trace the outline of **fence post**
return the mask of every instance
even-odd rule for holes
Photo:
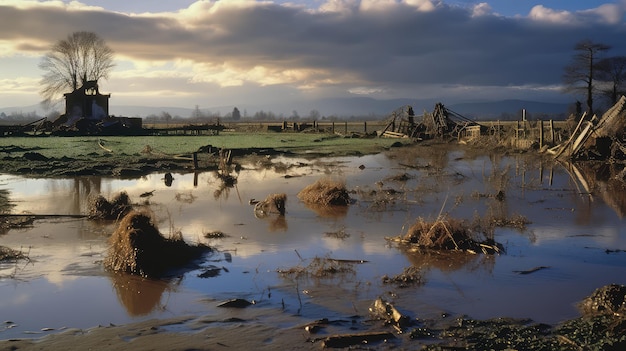
[[[544,136],[543,125],[543,121],[541,120],[539,120],[539,148],[542,149],[544,144]]]
[[[368,122],[364,121],[364,133],[367,134],[367,123]]]

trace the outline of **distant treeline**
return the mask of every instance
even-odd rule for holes
[[[311,122],[315,121],[324,122],[347,121],[377,121],[386,119],[389,115],[370,114],[366,115],[342,116],[331,115],[325,116],[314,110],[305,116],[300,116],[295,110],[291,115],[279,114],[269,111],[259,111],[249,116],[246,111],[242,114],[232,113],[225,114],[206,112],[196,109],[188,116],[173,115],[165,111],[158,114],[153,114],[143,117],[144,122],[150,124],[159,124],[163,123],[182,124],[190,123],[197,124],[213,124],[219,121],[224,123],[257,121],[262,122]],[[20,111],[8,113],[0,112],[0,125],[18,125],[27,124],[41,119],[45,117],[49,120],[54,120],[60,116],[59,111],[54,111],[45,116],[41,116],[35,111],[25,113]],[[505,112],[498,115],[477,115],[469,114],[463,116],[472,120],[497,120],[508,121],[521,120],[522,112],[514,113]],[[570,113],[552,114],[536,113],[526,113],[526,120],[566,120]],[[416,116],[416,120],[420,121],[421,116]],[[139,116],[126,116],[130,118]]]

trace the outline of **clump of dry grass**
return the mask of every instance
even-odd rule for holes
[[[301,266],[297,266],[284,270],[279,269],[277,272],[284,276],[289,276],[294,278],[298,278],[302,276],[311,276],[317,278],[325,278],[342,273],[355,273],[354,267],[355,261],[337,260],[337,259],[314,257],[306,267]]]
[[[610,284],[597,289],[589,296],[579,303],[578,307],[585,316],[611,315],[618,316],[625,320],[626,306],[626,285]]]
[[[425,283],[421,270],[417,267],[413,266],[408,266],[410,267],[406,267],[402,273],[392,277],[385,275],[382,278],[382,284],[394,284],[401,288],[407,287],[411,285],[420,285]]]
[[[2,246],[0,246],[0,262],[14,262],[20,260],[24,260],[28,259],[28,256],[26,255],[21,251],[15,250],[8,247]]]
[[[28,227],[32,226],[35,220],[35,216],[13,217],[9,216],[3,217],[5,216],[0,216],[0,235],[7,233],[11,229],[16,229]]]
[[[204,245],[191,246],[184,242],[180,235],[176,238],[164,238],[153,223],[151,216],[146,213],[136,211],[132,211],[121,220],[117,229],[110,239],[111,245],[104,264],[107,269],[118,272],[124,272],[149,277],[160,277],[172,269],[179,268],[189,264],[211,250],[208,246]]]
[[[508,218],[504,218],[492,217],[490,220],[492,225],[498,227],[506,227],[518,229],[522,230],[526,229],[526,226],[532,222],[522,215],[515,215]]]
[[[126,192],[120,192],[109,201],[105,197],[101,195],[91,198],[89,205],[89,219],[117,219],[125,215],[132,210],[132,205],[129,197]]]
[[[324,235],[325,237],[334,238],[342,240],[344,240],[350,237],[350,234],[345,231],[345,228],[343,228],[339,230],[334,232],[328,232],[324,233]]]
[[[218,239],[225,238],[227,235],[221,231],[213,231],[211,232],[207,232],[203,234],[204,237],[210,239]]]
[[[336,181],[329,179],[321,179],[306,187],[297,194],[298,198],[305,203],[325,206],[332,205],[336,206],[340,205],[345,206],[350,203],[350,199],[349,194],[343,182]]]
[[[264,200],[259,202],[255,204],[254,212],[258,216],[262,217],[272,212],[280,214],[282,216],[284,216],[286,211],[286,205],[287,195],[283,193],[278,194],[271,194],[267,196]]]
[[[482,252],[486,254],[492,254],[502,252],[502,246],[491,239],[487,239],[473,226],[461,220],[449,218],[440,218],[432,222],[428,222],[419,217],[415,224],[410,227],[405,235],[400,240],[401,242],[418,245],[418,247],[436,250],[454,250],[472,253]]]

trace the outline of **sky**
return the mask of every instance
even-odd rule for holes
[[[562,93],[562,74],[573,57],[575,44],[586,39],[609,45],[608,56],[626,55],[626,0],[609,1],[567,0],[541,1],[519,0],[295,0],[291,1],[231,0],[92,0],[70,1],[0,0],[0,108],[35,104],[42,100],[39,84],[44,72],[37,66],[53,44],[76,31],[92,31],[107,42],[115,53],[115,66],[108,78],[99,82],[101,93],[111,93],[110,105],[165,106],[210,109],[280,104],[326,98],[367,97],[377,99],[438,99],[444,102],[492,101],[506,99],[563,102],[583,98]]]

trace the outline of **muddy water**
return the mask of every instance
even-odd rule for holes
[[[95,178],[59,179],[36,179],[0,175],[0,189],[8,189],[14,215],[22,213],[66,215],[87,213],[89,197],[99,193],[109,198],[125,190],[133,202],[152,211],[163,234],[181,231],[187,241],[207,243],[216,249],[197,269],[173,275],[169,280],[155,281],[104,272],[101,264],[107,249],[107,238],[116,226],[112,223],[65,217],[52,217],[36,221],[32,227],[11,230],[0,235],[0,245],[26,252],[31,261],[0,265],[0,338],[36,337],[68,328],[85,328],[157,318],[192,315],[220,322],[232,317],[259,320],[279,326],[288,326],[321,318],[339,319],[357,315],[367,318],[369,306],[378,295],[394,302],[401,310],[417,318],[438,318],[442,315],[468,315],[473,318],[520,317],[551,324],[578,316],[575,304],[598,287],[611,283],[626,284],[626,230],[623,225],[622,189],[597,180],[595,176],[560,164],[544,163],[523,155],[471,157],[461,152],[433,152],[417,155],[407,151],[390,157],[386,155],[325,159],[314,161],[279,158],[241,165],[235,186],[227,188],[215,173],[175,174],[171,185],[165,185],[163,173],[130,180]],[[428,255],[403,252],[384,238],[403,234],[418,217],[432,220],[444,213],[456,218],[471,219],[475,216],[505,218],[521,216],[531,221],[525,230],[497,228],[494,239],[503,245],[507,253],[495,256],[473,255]],[[307,207],[295,197],[304,187],[325,176],[344,180],[355,202],[346,210],[324,211]],[[283,276],[276,271],[307,266],[315,257],[365,261],[351,266],[352,270],[324,278]],[[260,200],[273,193],[287,193],[287,216],[256,217],[249,200]],[[382,277],[397,275],[410,265],[421,268],[424,283],[405,288],[382,284]],[[217,304],[232,297],[256,301],[256,306],[243,310],[217,308]],[[205,234],[217,231],[225,233],[223,238],[206,239]],[[529,274],[518,273],[537,267],[547,267]],[[502,202],[494,197],[500,190],[505,195]]]

